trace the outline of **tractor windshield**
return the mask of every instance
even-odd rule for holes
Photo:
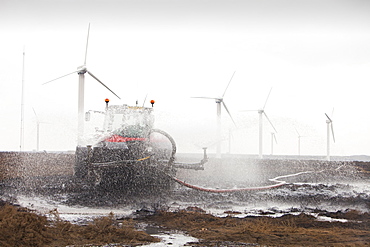
[[[150,108],[136,107],[131,107],[123,106],[123,109],[112,111],[107,116],[109,120],[107,128],[108,132],[118,135],[126,137],[147,137],[150,130],[153,126],[154,119]]]

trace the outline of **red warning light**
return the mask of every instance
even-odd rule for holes
[[[152,106],[153,108],[153,106],[155,102],[156,101],[152,100],[150,102]]]
[[[109,103],[110,100],[107,98],[105,100],[106,103]]]

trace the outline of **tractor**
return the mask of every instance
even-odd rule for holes
[[[109,100],[105,99],[106,104],[105,111],[88,111],[85,115],[85,121],[90,121],[92,114],[98,114],[104,116],[102,128],[96,128],[95,141],[94,145],[80,146],[76,147],[76,154],[74,171],[76,178],[85,181],[94,186],[114,186],[128,190],[141,191],[158,191],[167,190],[173,188],[177,168],[183,168],[199,170],[204,169],[204,165],[208,160],[205,148],[203,158],[200,162],[188,164],[175,162],[176,144],[173,138],[167,132],[153,128],[154,124],[153,106],[155,102],[151,101],[152,107],[120,105],[109,105]]]

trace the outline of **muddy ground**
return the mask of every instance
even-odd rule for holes
[[[14,154],[7,155],[0,163],[0,226],[0,246],[136,246],[157,242],[161,240],[150,235],[155,228],[157,232],[174,232],[179,231],[197,238],[197,242],[190,242],[185,246],[370,246],[370,225],[369,164],[365,162],[279,161],[256,161],[232,159],[219,163],[214,161],[203,171],[180,170],[177,177],[198,186],[208,188],[241,188],[249,186],[267,185],[273,183],[268,179],[288,174],[300,174],[298,175],[285,177],[286,185],[270,190],[224,193],[209,193],[192,189],[177,185],[172,190],[155,194],[151,192],[147,193],[134,194],[121,188],[91,187],[74,179],[71,163],[63,166],[63,160],[67,159],[72,162],[71,155],[58,156],[58,162],[52,162],[56,168],[50,171],[50,155],[40,154],[43,158],[37,166],[38,157],[26,155],[21,158]],[[59,204],[74,208],[84,207],[91,211],[101,208],[112,209],[130,208],[132,213],[126,216],[110,214],[97,217],[90,221],[76,224],[62,219],[58,210]],[[38,198],[52,203],[55,208],[43,213],[30,203],[26,208],[18,205],[21,197]],[[18,160],[8,158],[14,155]],[[16,164],[21,168],[14,169]]]

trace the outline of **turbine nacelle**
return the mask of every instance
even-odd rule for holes
[[[216,104],[220,104],[221,106],[221,102],[224,107],[226,111],[230,117],[236,127],[236,124],[232,116],[225,103],[224,98],[224,97],[229,86],[234,76],[235,72],[234,70],[234,72],[222,96],[222,97],[192,97],[193,98],[211,99],[214,99]],[[219,109],[221,109],[220,107]]]
[[[86,65],[82,65],[78,67],[77,68],[77,73],[80,74],[85,74],[87,71]]]

